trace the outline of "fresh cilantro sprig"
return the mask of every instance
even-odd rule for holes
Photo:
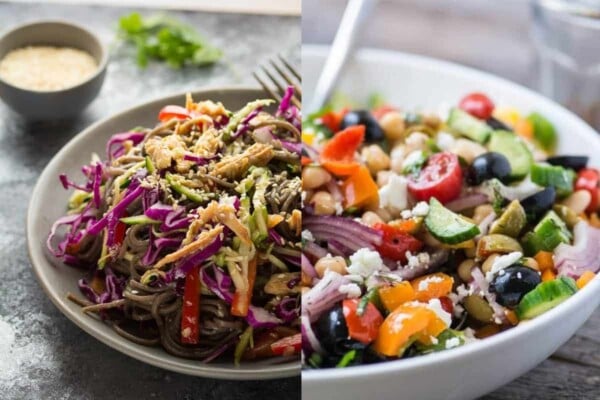
[[[137,63],[142,67],[147,66],[149,59],[156,59],[165,61],[168,65],[174,68],[180,68],[184,66],[203,66],[212,64],[218,61],[222,56],[221,50],[208,44],[193,28],[175,19],[160,15],[144,18],[138,13],[133,12],[120,18],[118,31],[119,37],[123,40],[134,44],[137,48]]]

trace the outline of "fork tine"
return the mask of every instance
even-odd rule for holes
[[[260,78],[256,72],[252,72],[254,77],[268,94],[277,101],[281,101],[282,98],[276,93]]]
[[[300,83],[302,80],[300,74],[295,68],[291,66],[285,58],[280,54],[278,54],[278,57],[280,60],[285,66],[297,79]]]
[[[289,74],[288,74],[280,68],[280,67],[275,61],[271,59],[269,61],[272,66],[286,82],[294,88],[294,93],[298,95],[300,98],[302,95],[301,88],[290,78]]]
[[[263,71],[274,85],[276,86],[281,94],[285,93],[286,89],[283,85],[281,85],[280,81],[273,76],[265,66],[261,66],[261,67]],[[301,104],[299,100],[294,96],[293,96],[291,100],[293,104],[297,107],[301,108]]]

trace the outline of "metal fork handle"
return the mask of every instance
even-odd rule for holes
[[[345,10],[339,27],[322,71],[316,86],[313,97],[308,109],[309,113],[314,112],[323,107],[326,102],[327,102],[352,49],[356,38],[360,30],[362,23],[370,13],[375,1],[373,0],[349,0]]]

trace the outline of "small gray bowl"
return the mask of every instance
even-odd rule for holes
[[[88,52],[97,61],[98,67],[95,73],[84,81],[76,85],[65,89],[54,91],[37,91],[20,88],[9,83],[0,78],[0,96],[9,107],[29,120],[40,120],[61,119],[73,117],[83,111],[96,96],[100,90],[104,80],[107,62],[107,51],[96,36],[89,31],[77,25],[62,21],[39,21],[18,26],[5,34],[0,40],[0,60],[11,50],[31,45],[46,45],[62,47],[71,47]]]

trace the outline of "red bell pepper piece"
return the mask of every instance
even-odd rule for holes
[[[185,108],[180,106],[174,105],[167,105],[160,110],[158,117],[159,121],[164,122],[168,121],[174,118],[181,119],[187,119],[190,115],[189,111]]]
[[[586,209],[586,212],[593,212],[597,210],[600,204],[599,203],[599,188],[600,174],[598,170],[590,168],[584,168],[578,172],[577,178],[575,182],[575,190],[586,190],[590,193],[591,197],[590,203]]]
[[[181,326],[181,342],[187,344],[198,344],[199,340],[199,324],[200,302],[200,289],[199,266],[194,266],[186,276],[185,281],[182,311]]]
[[[286,356],[294,354],[299,353],[302,345],[301,333],[297,333],[297,334],[280,339],[275,342],[271,344],[271,348],[273,355],[281,355]]]

